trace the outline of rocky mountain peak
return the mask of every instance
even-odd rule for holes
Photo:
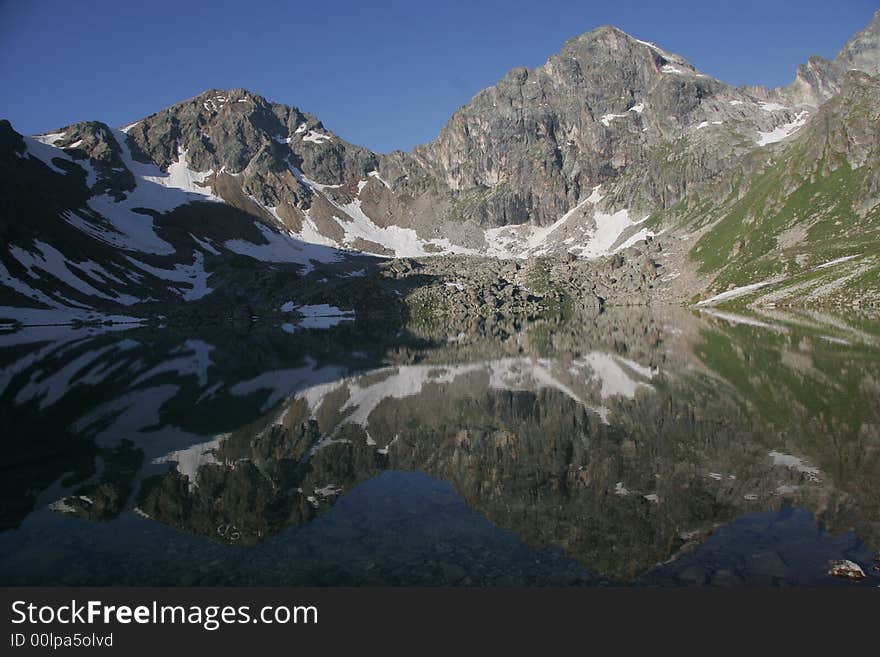
[[[796,104],[817,107],[825,101],[838,93],[840,89],[841,77],[839,68],[835,63],[821,57],[814,55],[805,63],[798,66],[795,80],[786,90],[786,97]]]
[[[643,213],[678,197],[688,183],[716,174],[739,154],[728,131],[736,131],[745,143],[757,141],[759,132],[770,132],[793,117],[773,114],[786,108],[780,104],[760,105],[762,98],[735,89],[701,73],[684,58],[648,41],[640,40],[613,26],[604,26],[568,40],[545,64],[534,69],[515,68],[494,86],[479,93],[447,122],[437,139],[413,153],[429,170],[429,177],[444,182],[453,196],[450,218],[492,226],[529,223],[545,226],[553,223],[592,194],[593,189],[603,184],[603,209]],[[627,174],[636,170],[640,172],[636,179]]]
[[[689,62],[679,55],[669,52],[650,42],[641,40],[613,26],[606,25],[568,40],[557,55],[552,56],[545,67],[551,75],[557,70],[566,70],[568,61],[575,62],[582,72],[601,73],[609,77],[613,75],[622,75],[643,86],[650,84],[659,74],[672,73],[695,75],[699,73]],[[585,83],[594,82],[590,76],[580,82]],[[603,66],[604,71],[593,71],[598,66]]]
[[[866,28],[854,35],[843,47],[832,62],[816,55],[809,58],[808,62],[799,66],[795,80],[787,87],[778,91],[781,98],[793,103],[813,107],[817,107],[839,93],[847,72],[853,70],[873,75],[880,73],[880,9]]]
[[[580,34],[569,39],[564,43],[562,49],[563,51],[575,48],[587,46],[600,47],[611,49],[619,49],[622,43],[633,38],[625,32],[615,26],[606,24]]]
[[[326,129],[318,118],[293,106],[271,102],[259,95],[244,89],[221,90],[211,89],[123,128],[135,159],[156,164],[164,169],[185,155],[187,165],[195,171],[263,179],[271,173],[278,174],[297,168],[323,184],[338,184],[364,176],[375,164],[375,158],[369,151],[350,144]],[[273,203],[279,199],[273,197],[268,200]]]
[[[880,10],[878,10],[867,27],[858,33],[846,43],[836,57],[835,62],[848,69],[856,69],[874,75],[880,73]]]

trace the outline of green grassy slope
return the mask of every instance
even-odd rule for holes
[[[802,305],[852,303],[871,305],[880,304],[880,79],[852,72],[841,94],[823,105],[804,129],[787,141],[756,149],[736,172],[697,191],[688,198],[652,218],[653,223],[699,235],[690,253],[695,269],[712,281],[703,298],[729,289],[771,279],[779,282],[744,300],[753,301],[759,296],[767,302]],[[819,266],[844,257],[852,257],[847,262],[827,267]]]

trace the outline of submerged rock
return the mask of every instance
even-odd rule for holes
[[[852,561],[843,559],[845,560],[833,560],[829,562],[829,575],[836,577],[856,581],[867,580],[867,576],[859,565]]]

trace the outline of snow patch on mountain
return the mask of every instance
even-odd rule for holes
[[[375,178],[381,182],[386,188],[391,189],[391,187],[388,182],[383,179],[380,175],[378,171],[370,171],[367,175],[371,177]]]
[[[188,480],[189,490],[196,489],[198,472],[204,465],[211,465],[219,463],[215,455],[215,451],[220,445],[221,439],[225,438],[225,435],[221,435],[213,440],[191,446],[181,450],[174,451],[152,460],[152,464],[174,463],[176,470]]]
[[[311,261],[324,262],[334,262],[342,258],[339,252],[322,245],[296,239],[294,233],[284,234],[273,230],[264,224],[255,220],[254,224],[266,242],[262,244],[257,244],[238,238],[224,242],[225,247],[234,252],[263,262],[290,263],[304,265],[309,272],[312,268]]]
[[[595,230],[588,241],[581,246],[576,246],[570,249],[581,257],[596,258],[611,254],[623,246],[614,248],[625,231],[644,222],[648,218],[646,217],[638,221],[631,220],[627,208],[610,214],[601,212],[595,213],[594,218],[596,226]],[[646,230],[642,234],[646,236],[651,232]]]
[[[331,203],[344,213],[344,217],[334,216],[345,233],[343,244],[350,246],[359,240],[375,243],[393,252],[396,257],[418,257],[434,255],[441,253],[475,254],[474,250],[454,245],[448,239],[421,239],[415,230],[397,226],[379,227],[363,211],[360,198],[346,204]],[[366,246],[360,251],[371,254],[370,246]]]
[[[602,116],[600,122],[608,128],[613,120],[619,118],[626,118],[631,113],[641,114],[644,109],[644,103],[637,103],[622,114],[609,113]]]
[[[290,171],[299,182],[315,191],[322,192],[327,189],[337,189],[342,187],[344,185],[338,184],[325,184],[319,183],[307,177],[296,166],[290,166]]]
[[[789,109],[789,108],[785,106],[778,103],[768,102],[762,102],[757,103],[762,110],[769,112],[779,111],[783,111]]]
[[[743,286],[736,287],[701,301],[695,305],[702,306],[710,305],[742,296],[771,285],[780,282],[781,278],[778,277]]]
[[[859,257],[860,254],[856,254],[842,257],[823,263],[814,268],[818,270],[823,269],[837,265],[846,262],[855,258]]]
[[[118,293],[111,295],[98,290],[78,275],[77,271],[80,266],[71,262],[58,250],[42,241],[34,241],[35,254],[18,246],[10,246],[9,253],[23,266],[30,277],[39,280],[47,274],[66,284],[87,296],[92,296],[126,305],[137,303],[139,299],[130,295]],[[92,271],[103,270],[100,266],[95,263],[85,266]]]
[[[609,127],[614,119],[626,117],[626,114],[616,114],[610,113],[602,116],[600,121],[604,126]]]
[[[205,184],[206,179],[213,175],[213,171],[198,172],[189,168],[186,157],[187,151],[179,147],[177,161],[170,164],[167,168],[167,172],[151,175],[142,174],[143,181],[182,191],[202,198],[197,200],[208,200],[221,201],[221,199],[213,194],[210,186]]]
[[[597,258],[612,254],[654,234],[650,229],[633,230],[647,219],[631,220],[628,208],[610,213],[588,208],[603,200],[597,185],[589,197],[581,201],[550,226],[542,227],[526,224],[489,229],[485,233],[486,244],[485,255],[501,258],[524,258],[545,255],[564,245],[567,251],[586,258]]]
[[[681,63],[685,63],[685,60],[679,56],[664,50],[657,45],[655,43],[638,39],[633,39],[637,42],[650,48],[667,60]]]
[[[320,245],[327,247],[334,247],[338,246],[334,240],[322,234],[310,215],[309,209],[304,212],[304,218],[302,224],[302,228],[299,233],[293,233],[294,236],[309,244]]]
[[[773,130],[768,132],[759,131],[759,137],[756,142],[759,146],[763,146],[781,141],[796,132],[807,123],[809,112],[805,110],[796,114],[794,120],[788,123],[779,126]]]
[[[189,289],[182,289],[176,285],[168,286],[171,291],[187,301],[191,301],[201,299],[213,290],[208,285],[209,274],[204,267],[204,255],[201,251],[193,250],[193,264],[174,264],[173,269],[166,269],[150,265],[129,256],[128,260],[138,268],[158,278],[172,282],[186,285]]]
[[[172,255],[175,251],[172,245],[157,236],[151,215],[136,211],[144,207],[162,214],[192,201],[222,201],[204,183],[214,172],[198,172],[191,169],[186,160],[186,150],[178,149],[178,161],[168,166],[168,171],[163,171],[154,164],[146,164],[135,160],[130,151],[125,133],[114,130],[114,136],[120,148],[122,161],[135,177],[136,187],[120,202],[109,195],[93,196],[88,202],[89,208],[110,223],[111,231],[86,213],[68,213],[66,219],[73,225],[94,238],[122,249],[160,255]]]
[[[229,98],[224,95],[216,95],[216,96],[209,98],[203,102],[203,106],[206,110],[217,113],[229,102]]]
[[[310,130],[301,138],[305,142],[309,142],[319,144],[332,141],[333,137],[329,134],[318,132],[314,130]]]
[[[11,320],[23,326],[50,326],[70,324],[77,322],[88,323],[141,323],[142,319],[122,315],[108,314],[95,310],[87,304],[71,300],[55,290],[51,296],[30,285],[25,281],[12,275],[4,264],[0,261],[0,283],[43,307],[13,306],[0,306],[0,320]],[[66,277],[82,292],[93,289],[83,280],[73,275],[72,271],[68,269],[69,261],[58,259],[52,249],[46,261],[14,246],[15,254],[27,263],[32,268],[27,270],[32,278],[40,279],[41,275],[33,270],[38,269],[42,270],[43,265]],[[135,302],[138,300],[126,295],[108,298],[122,302]]]
[[[820,470],[798,457],[776,451],[771,451],[768,455],[772,460],[774,466],[787,467],[805,475],[810,480],[815,482],[819,481]]]
[[[57,166],[53,160],[58,159],[73,163],[73,159],[63,150],[52,145],[63,137],[63,133],[51,133],[53,134],[41,135],[33,137],[24,137],[24,139],[28,154],[44,163],[48,167],[55,172],[63,175],[67,175],[68,171]]]
[[[690,73],[681,69],[670,64],[664,64],[660,70],[664,73],[668,73],[682,75],[686,75]]]

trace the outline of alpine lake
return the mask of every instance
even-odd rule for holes
[[[741,314],[663,307],[606,310],[557,321],[488,323],[452,329],[441,324],[387,327],[342,316],[294,325],[255,322],[182,331],[166,327],[36,327],[0,334],[0,422],[3,448],[0,526],[0,585],[593,586],[877,586],[880,582],[880,327],[874,314],[770,309]],[[831,575],[832,564],[846,559],[862,568],[863,580]]]

